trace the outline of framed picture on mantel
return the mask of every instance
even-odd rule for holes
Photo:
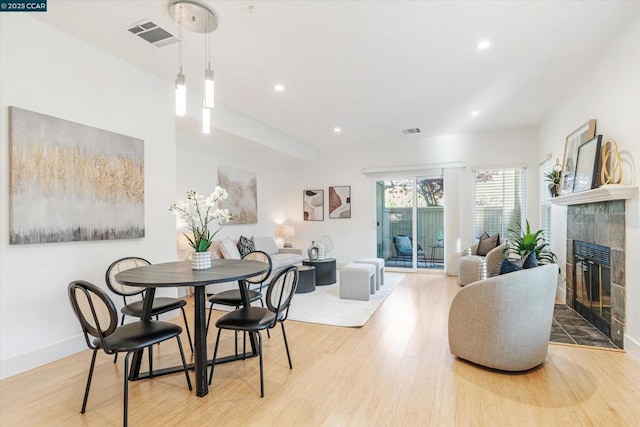
[[[572,193],[574,190],[574,185],[578,152],[579,146],[595,137],[596,121],[595,119],[591,119],[566,137],[562,174],[562,181],[560,187],[560,195],[564,195]]]
[[[584,191],[596,188],[597,184],[597,177],[599,173],[601,144],[602,135],[598,135],[579,146],[574,181],[574,185],[573,192],[577,192]]]

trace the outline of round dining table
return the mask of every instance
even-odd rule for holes
[[[201,397],[208,394],[207,367],[209,363],[219,363],[246,357],[246,355],[232,356],[215,361],[208,361],[207,356],[206,294],[205,287],[213,284],[234,281],[238,281],[242,300],[245,307],[250,305],[245,279],[259,275],[267,271],[269,267],[266,263],[250,260],[236,260],[218,259],[212,261],[212,268],[205,270],[193,270],[191,261],[160,263],[134,268],[117,273],[115,277],[116,281],[125,285],[142,287],[146,288],[141,320],[151,320],[151,308],[156,289],[166,287],[194,287],[194,364],[189,367],[195,370],[195,387],[197,396]],[[142,357],[142,350],[134,354],[129,379],[134,380],[150,377],[149,373],[140,373],[140,368]],[[182,366],[172,367],[153,371],[153,376],[162,375],[182,371]],[[252,333],[250,335],[251,355],[257,355],[256,344]]]

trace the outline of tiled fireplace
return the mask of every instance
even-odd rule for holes
[[[588,320],[611,338],[619,348],[623,348],[625,319],[625,277],[624,273],[625,257],[625,200],[613,200],[570,205],[567,212],[567,227],[566,304],[580,313]]]

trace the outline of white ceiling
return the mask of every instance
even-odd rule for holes
[[[211,36],[212,65],[216,75],[216,103],[269,126],[304,143],[319,146],[372,143],[416,137],[402,135],[402,129],[419,127],[426,136],[538,125],[559,97],[598,58],[597,54],[616,34],[616,29],[631,19],[638,20],[639,1],[316,1],[206,1],[219,17],[219,27]],[[77,1],[49,0],[48,12],[34,16],[173,83],[178,69],[178,45],[157,48],[126,31],[130,24],[148,18],[177,35],[178,29],[167,13],[169,0],[123,1]],[[196,91],[204,83],[204,35],[184,32],[183,67],[189,89]],[[484,52],[476,49],[478,40],[489,38],[493,46]],[[275,83],[285,84],[283,94],[272,90]],[[333,134],[334,126],[342,127],[342,134]],[[473,109],[480,112],[475,118],[470,115]]]

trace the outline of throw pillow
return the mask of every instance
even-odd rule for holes
[[[235,242],[231,238],[226,238],[220,242],[220,250],[222,254],[225,259],[240,259],[241,257],[240,252],[239,252]]]
[[[492,236],[490,236],[485,232],[480,238],[476,254],[480,256],[485,256],[493,249],[497,247],[500,243],[499,234],[497,233]]]
[[[248,253],[256,251],[255,250],[255,246],[253,241],[243,236],[240,236],[239,241],[238,239],[237,247],[242,258],[243,257],[244,258]]]
[[[263,251],[269,255],[273,255],[278,253],[278,248],[273,237],[267,236],[260,237],[258,236],[253,238],[255,246],[255,250]]]
[[[517,264],[517,261],[513,262],[507,259],[504,259],[500,267],[500,275],[509,273],[521,270],[522,266]]]
[[[538,264],[535,252],[530,252],[526,257],[522,267],[525,269],[536,267],[538,266]]]
[[[532,252],[516,261],[512,261],[505,259],[500,266],[500,274],[505,274],[524,269],[532,268],[538,266],[537,260],[534,252]]]

